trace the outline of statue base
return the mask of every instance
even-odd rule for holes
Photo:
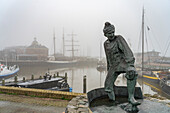
[[[139,111],[138,107],[133,105],[129,103],[127,105],[128,99],[128,94],[127,87],[125,86],[114,86],[114,91],[116,99],[116,101],[110,101],[108,95],[107,91],[106,93],[104,89],[105,88],[100,88],[92,90],[91,91],[87,93],[89,105],[90,107],[103,106],[101,105],[113,106],[114,109],[118,109],[117,106],[119,106],[119,113],[120,111],[121,107],[123,111],[130,112],[134,113]],[[143,99],[143,97],[142,92],[140,87],[135,87],[135,92],[134,97],[137,99]],[[125,104],[126,102],[126,106]]]
[[[105,92],[104,88],[99,88],[92,90],[87,93],[89,104],[90,105],[92,101],[98,98],[103,97],[107,97],[108,99],[108,95],[107,92]],[[114,92],[116,97],[123,97],[128,98],[128,94],[127,87],[125,86],[114,86]],[[143,95],[140,87],[135,87],[135,91],[134,95],[135,99],[143,99]]]

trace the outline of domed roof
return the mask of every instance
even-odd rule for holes
[[[39,41],[36,40],[36,36],[34,39],[34,40],[30,46],[27,47],[30,48],[48,48],[44,46],[43,46],[37,42]]]
[[[36,41],[36,37],[35,37],[33,42],[32,42],[31,46],[38,46],[39,45],[37,39]]]

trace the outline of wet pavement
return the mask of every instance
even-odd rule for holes
[[[65,107],[47,106],[42,106],[33,104],[21,103],[16,102],[4,101],[0,101],[0,113],[61,113],[65,111]]]
[[[68,104],[68,100],[55,99],[47,98],[41,98],[28,96],[20,95],[12,95],[4,94],[0,94],[0,113],[62,113],[64,112],[67,105]]]

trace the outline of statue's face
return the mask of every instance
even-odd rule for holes
[[[110,33],[106,33],[105,35],[111,42],[114,38],[114,32]]]

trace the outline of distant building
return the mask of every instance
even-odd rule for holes
[[[27,47],[28,46],[14,46],[5,48],[4,50],[0,51],[0,60],[5,60],[5,59],[13,61],[11,60],[47,60],[48,58],[48,48],[42,45],[37,42],[36,38],[34,38],[34,40],[31,45]]]
[[[159,59],[161,59],[161,56],[158,55],[161,53],[154,50],[151,51],[147,52],[144,53],[144,62],[154,62],[158,60]],[[139,63],[141,63],[142,59],[142,53],[135,53],[136,61]]]
[[[18,58],[16,57],[20,54],[24,54],[25,52],[25,50],[26,46],[11,46],[13,47],[8,47],[4,49],[0,52],[0,59],[3,60],[7,60],[5,59],[10,60],[17,60]]]
[[[29,60],[47,60],[48,58],[48,48],[42,45],[37,42],[36,38],[34,38],[34,40],[31,45],[26,48],[25,55],[22,57],[25,57],[27,60],[30,56],[30,58]],[[37,58],[35,59],[35,55]]]

